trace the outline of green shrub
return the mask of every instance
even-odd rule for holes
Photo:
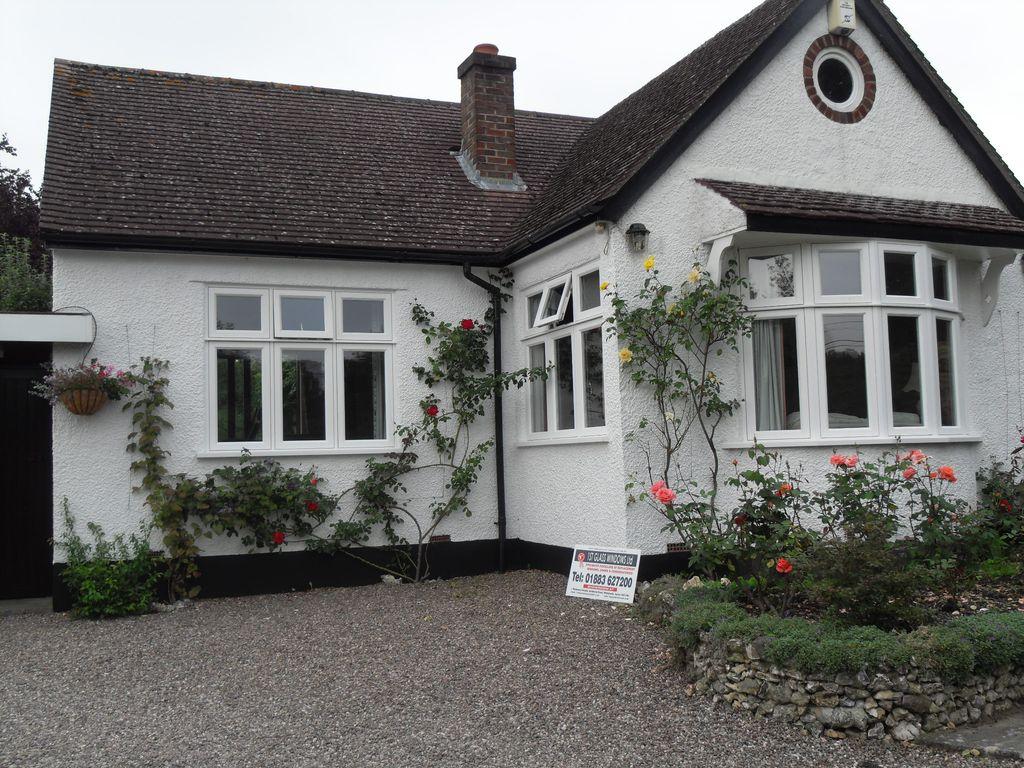
[[[702,633],[710,630],[725,621],[739,619],[747,615],[740,606],[730,602],[702,602],[696,601],[680,607],[674,615],[670,625],[670,632],[675,646],[686,651],[692,651],[697,648]]]
[[[1000,556],[996,556],[988,559],[980,563],[977,570],[977,574],[980,579],[990,581],[996,581],[1014,578],[1020,575],[1021,571],[1021,564]]]
[[[921,605],[919,597],[935,583],[935,573],[922,564],[909,561],[895,544],[880,533],[861,538],[827,539],[818,542],[796,565],[804,577],[804,590],[809,597],[825,607],[830,618],[847,625],[872,625],[887,629],[911,629],[932,619],[934,615]]]
[[[40,267],[33,266],[29,251],[30,241],[26,239],[10,237],[0,234],[0,312],[20,312],[49,311],[51,307],[51,283],[45,263]]]
[[[149,612],[156,596],[156,586],[161,574],[161,561],[149,549],[150,525],[143,525],[139,533],[124,537],[121,533],[109,540],[97,523],[89,523],[88,527],[94,543],[85,542],[74,530],[74,521],[65,498],[63,507],[64,519],[64,534],[58,546],[65,551],[67,560],[62,577],[69,591],[75,615],[90,618],[107,618]]]
[[[690,653],[698,647],[702,634],[723,653],[730,640],[758,644],[762,657],[770,664],[813,674],[856,674],[863,670],[870,672],[892,670],[914,664],[955,682],[973,674],[989,674],[1008,666],[1024,667],[1024,613],[999,613],[962,617],[941,625],[921,627],[912,632],[887,631],[873,626],[847,626],[831,621],[816,622],[797,618],[783,618],[770,614],[751,616],[735,603],[728,602],[729,591],[722,589],[691,589],[679,594],[680,605],[670,624],[671,640],[676,647]]]

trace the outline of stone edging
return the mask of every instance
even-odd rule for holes
[[[733,708],[801,725],[810,732],[840,739],[852,736],[910,742],[925,732],[977,722],[1024,701],[1024,669],[1007,669],[996,675],[978,676],[953,684],[915,667],[876,674],[840,675],[809,675],[789,669],[779,669],[764,661],[757,643],[745,644],[732,640],[724,653],[703,641],[688,663],[696,678],[695,691],[712,695],[714,701],[730,703]]]

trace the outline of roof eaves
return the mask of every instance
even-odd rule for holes
[[[498,253],[491,251],[476,251],[458,252],[409,250],[352,246],[334,246],[241,240],[168,237],[127,234],[112,234],[74,233],[43,229],[43,234],[49,247],[126,250],[149,250],[187,252],[213,252],[289,258],[324,258],[344,260],[445,265],[464,265],[491,267],[501,265]]]

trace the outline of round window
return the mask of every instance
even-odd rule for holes
[[[818,69],[816,78],[818,90],[827,101],[837,104],[846,103],[852,97],[854,86],[854,77],[848,66],[838,58],[827,58],[822,61]]]
[[[833,121],[841,123],[855,123],[865,118],[873,105],[877,88],[874,73],[866,54],[858,45],[847,37],[827,35],[814,41],[808,50],[804,62],[804,78],[808,96],[820,112]]]
[[[814,79],[816,90],[823,101],[835,110],[850,111],[858,105],[863,97],[864,79],[859,65],[847,52],[840,49],[826,49],[819,54],[814,64]]]

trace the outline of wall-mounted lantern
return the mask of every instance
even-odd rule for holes
[[[631,249],[634,253],[641,253],[645,251],[647,247],[648,237],[650,233],[648,229],[641,223],[633,223],[628,228],[625,233]]]

